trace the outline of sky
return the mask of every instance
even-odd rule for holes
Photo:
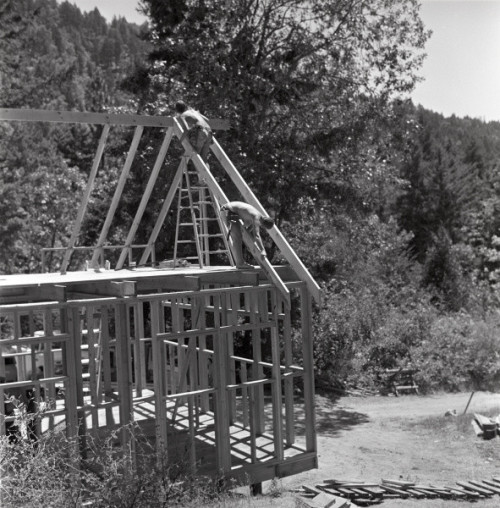
[[[414,103],[447,116],[455,115],[461,117],[467,116],[482,119],[486,121],[500,121],[500,0],[421,0],[421,16],[426,28],[431,29],[433,34],[426,47],[427,57],[419,74],[425,80],[418,84],[411,97]],[[125,17],[128,21],[140,24],[148,20],[137,12],[138,0],[69,0],[84,12],[92,10],[97,7],[102,15],[110,21],[115,16]]]

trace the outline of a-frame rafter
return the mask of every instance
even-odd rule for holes
[[[116,268],[122,268],[142,219],[146,207],[171,142],[172,136],[182,137],[183,129],[175,117],[156,117],[136,115],[125,115],[55,111],[0,109],[0,120],[19,121],[39,121],[63,123],[89,123],[105,125],[102,134],[89,178],[61,267],[62,274],[66,271],[77,241],[83,219],[104,149],[110,125],[136,126],[134,136],[102,229],[96,246],[92,247],[93,251],[91,264],[97,266],[102,254],[110,228],[145,127],[160,128],[167,128],[167,132],[160,150],[147,186],[124,244],[120,246],[121,252]],[[171,206],[187,163],[187,158],[183,157],[174,177],[150,237],[139,261],[139,265],[146,264],[149,258],[153,256],[154,245]],[[310,274],[276,226],[268,232],[278,248],[301,280],[305,281],[314,299],[319,303],[320,289]],[[244,200],[256,208],[259,212],[266,214],[265,210],[239,173],[215,138],[212,139],[211,150],[242,196]],[[192,161],[201,178],[205,181],[218,206],[228,202],[228,198],[206,165],[190,144],[189,139],[185,138],[182,143],[186,153]],[[262,256],[251,235],[243,228],[243,240],[255,260],[263,269],[270,279],[280,290],[286,302],[289,302],[289,292],[266,256]],[[210,120],[210,124],[213,129],[228,129],[228,123],[220,120]]]

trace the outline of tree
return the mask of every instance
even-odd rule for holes
[[[232,0],[227,2],[178,0],[166,2],[161,0],[145,0],[140,3],[151,22],[150,40],[153,46],[150,71],[151,87],[141,96],[144,111],[165,111],[177,99],[181,97],[210,116],[228,118],[231,122],[231,143],[227,143],[229,154],[264,202],[270,201],[278,219],[291,217],[293,205],[301,195],[317,196],[319,186],[345,177],[347,162],[356,151],[356,142],[374,118],[383,114],[389,100],[412,89],[423,56],[422,49],[428,35],[418,16],[418,3],[395,0],[362,1],[346,0],[312,2],[300,0]]]

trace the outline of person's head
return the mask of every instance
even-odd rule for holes
[[[267,217],[262,217],[260,223],[261,221],[261,225],[266,229],[271,229],[274,225],[274,221],[271,217],[265,216]]]
[[[177,101],[175,105],[175,109],[176,113],[181,114],[185,112],[188,108],[186,104],[182,101]]]

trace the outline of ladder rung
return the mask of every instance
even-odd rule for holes
[[[213,251],[208,251],[209,254],[218,254],[227,253],[230,251],[226,250],[215,250]]]
[[[215,233],[216,234],[200,234],[197,236],[201,237],[218,238],[223,238],[224,236],[223,234],[219,234]]]
[[[194,226],[194,223],[193,223],[183,222],[185,223],[180,223],[179,226]]]
[[[195,240],[177,240],[177,243],[196,243]]]

